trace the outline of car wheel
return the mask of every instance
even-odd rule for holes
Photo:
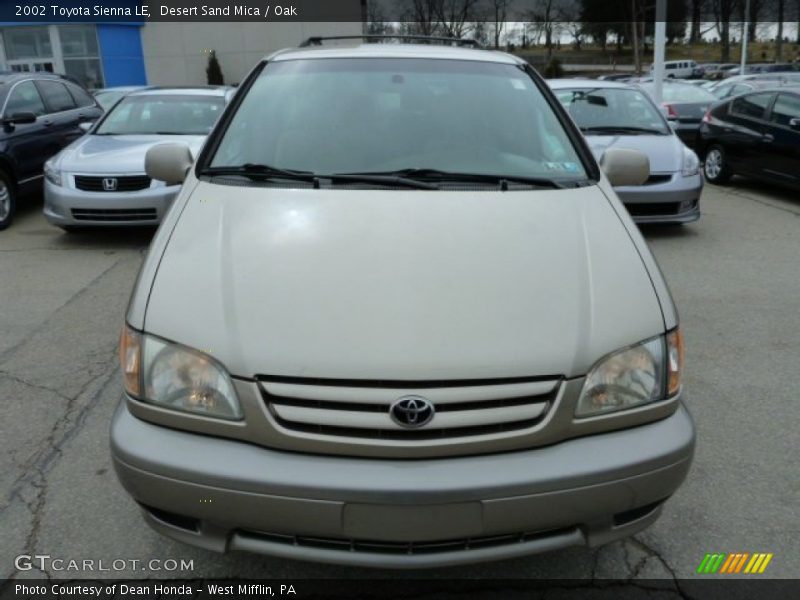
[[[717,145],[713,145],[707,151],[704,163],[704,174],[707,181],[716,184],[724,184],[728,182],[732,175],[727,160],[725,152],[721,146]]]
[[[12,222],[15,210],[15,194],[13,184],[8,176],[4,173],[0,171],[0,230],[7,228]]]

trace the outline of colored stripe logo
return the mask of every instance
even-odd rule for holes
[[[711,574],[736,574],[740,573],[749,574],[760,574],[765,572],[767,566],[773,557],[773,553],[707,553],[704,557],[697,569],[696,573]]]

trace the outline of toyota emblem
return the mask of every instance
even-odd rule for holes
[[[435,410],[433,404],[423,397],[414,395],[401,397],[390,406],[390,415],[393,421],[403,427],[410,428],[416,428],[424,426],[431,421],[434,416]]]

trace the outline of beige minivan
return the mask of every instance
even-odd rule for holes
[[[217,551],[239,550],[341,564],[411,568],[500,559],[577,545],[598,545],[636,533],[654,522],[689,470],[696,436],[682,387],[683,347],[677,313],[659,268],[612,186],[641,184],[650,174],[646,156],[623,148],[608,149],[598,163],[574,124],[538,74],[519,57],[455,44],[330,43],[315,39],[264,59],[245,80],[195,160],[187,146],[164,143],[149,150],[145,167],[151,178],[184,185],[151,245],[131,298],[119,347],[125,394],[112,422],[111,447],[116,472],[151,527],[172,538]]]

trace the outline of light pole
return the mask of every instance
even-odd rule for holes
[[[660,106],[663,98],[663,87],[666,35],[666,0],[656,0],[656,9],[655,14],[656,18],[655,27],[653,66],[654,90],[655,103]]]
[[[748,37],[750,5],[750,0],[746,0],[742,39],[740,75],[744,75],[745,73],[747,59]]]

